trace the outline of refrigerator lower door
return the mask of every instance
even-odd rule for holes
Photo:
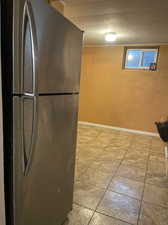
[[[33,109],[26,114],[20,110],[22,107],[21,98],[14,97],[14,113],[15,129],[14,131],[16,140],[15,145],[15,168],[14,166],[15,174],[15,188],[15,201],[14,203],[16,212],[15,215],[15,225],[61,225],[64,221],[68,213],[72,208],[74,175],[75,155],[76,136],[77,124],[77,111],[78,95],[52,95],[48,96],[38,96],[38,114],[37,118],[38,122],[38,129],[36,141],[30,163],[30,167],[27,173],[25,174],[23,165],[24,153],[23,144],[20,137],[24,134],[19,134],[19,126],[23,127],[20,121],[21,116],[19,112],[21,112],[31,124],[33,117],[31,116]],[[26,153],[29,157],[29,143],[31,139],[31,126],[29,125],[27,135],[27,141],[24,143],[28,150]],[[31,107],[31,102],[28,103],[30,109]],[[22,131],[23,132],[27,131],[25,127]]]

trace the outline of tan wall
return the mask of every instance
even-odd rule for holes
[[[59,2],[61,1],[55,0],[49,0],[49,3],[61,13],[64,14],[64,7],[63,3]]]
[[[168,46],[160,47],[160,51],[158,65],[158,71],[154,72],[134,70],[135,71],[125,70],[122,69],[122,64],[124,49],[121,45],[114,47],[90,47],[84,48],[83,55],[81,83],[80,105],[79,116],[79,121],[84,121],[102,124],[146,131],[156,131],[154,124],[155,121],[159,120],[161,116],[168,115]]]

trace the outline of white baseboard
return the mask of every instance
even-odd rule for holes
[[[78,123],[82,125],[93,126],[105,128],[110,129],[121,131],[123,131],[133,133],[145,135],[159,137],[159,135],[157,133],[144,131],[130,129],[117,127],[113,126],[105,125],[94,123],[86,122],[82,121],[78,121]]]

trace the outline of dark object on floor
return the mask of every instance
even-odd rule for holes
[[[168,121],[163,121],[165,122],[155,122],[157,129],[159,133],[160,137],[164,142],[168,142]]]

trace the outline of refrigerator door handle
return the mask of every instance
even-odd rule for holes
[[[23,172],[25,176],[29,173],[33,159],[33,155],[34,155],[36,141],[38,128],[38,105],[37,96],[24,95],[24,96],[20,97],[22,98],[21,100],[22,120],[22,137],[23,155],[23,161],[22,159],[23,165]],[[24,100],[27,99],[34,101],[33,102],[33,113],[32,130],[31,138],[30,142],[29,153],[27,156],[25,143],[24,128]]]
[[[22,34],[22,51],[21,72],[22,76],[21,77],[21,91],[26,94],[24,88],[24,51],[25,39],[25,35],[27,23],[29,23],[30,27],[31,44],[32,48],[32,64],[33,74],[32,85],[33,89],[31,94],[36,95],[37,95],[37,38],[35,22],[34,17],[33,10],[31,4],[32,3],[28,0],[27,0],[24,7],[23,17]],[[29,94],[31,93],[26,93]]]
[[[38,99],[37,78],[37,38],[36,29],[33,11],[30,0],[27,0],[24,7],[23,18],[22,39],[22,52],[21,73],[22,71],[21,89],[23,94],[21,98],[22,98],[21,102],[21,109],[22,119],[21,117],[22,123],[22,136],[23,156],[23,170],[25,177],[29,173],[31,166],[35,149],[36,140],[37,136],[38,124]],[[32,91],[31,93],[25,92],[24,87],[24,54],[25,36],[26,26],[28,22],[30,26],[30,31],[32,50],[32,66],[33,70]],[[33,101],[33,115],[31,141],[29,150],[29,154],[27,156],[26,151],[24,138],[24,101],[25,99],[29,99]]]

